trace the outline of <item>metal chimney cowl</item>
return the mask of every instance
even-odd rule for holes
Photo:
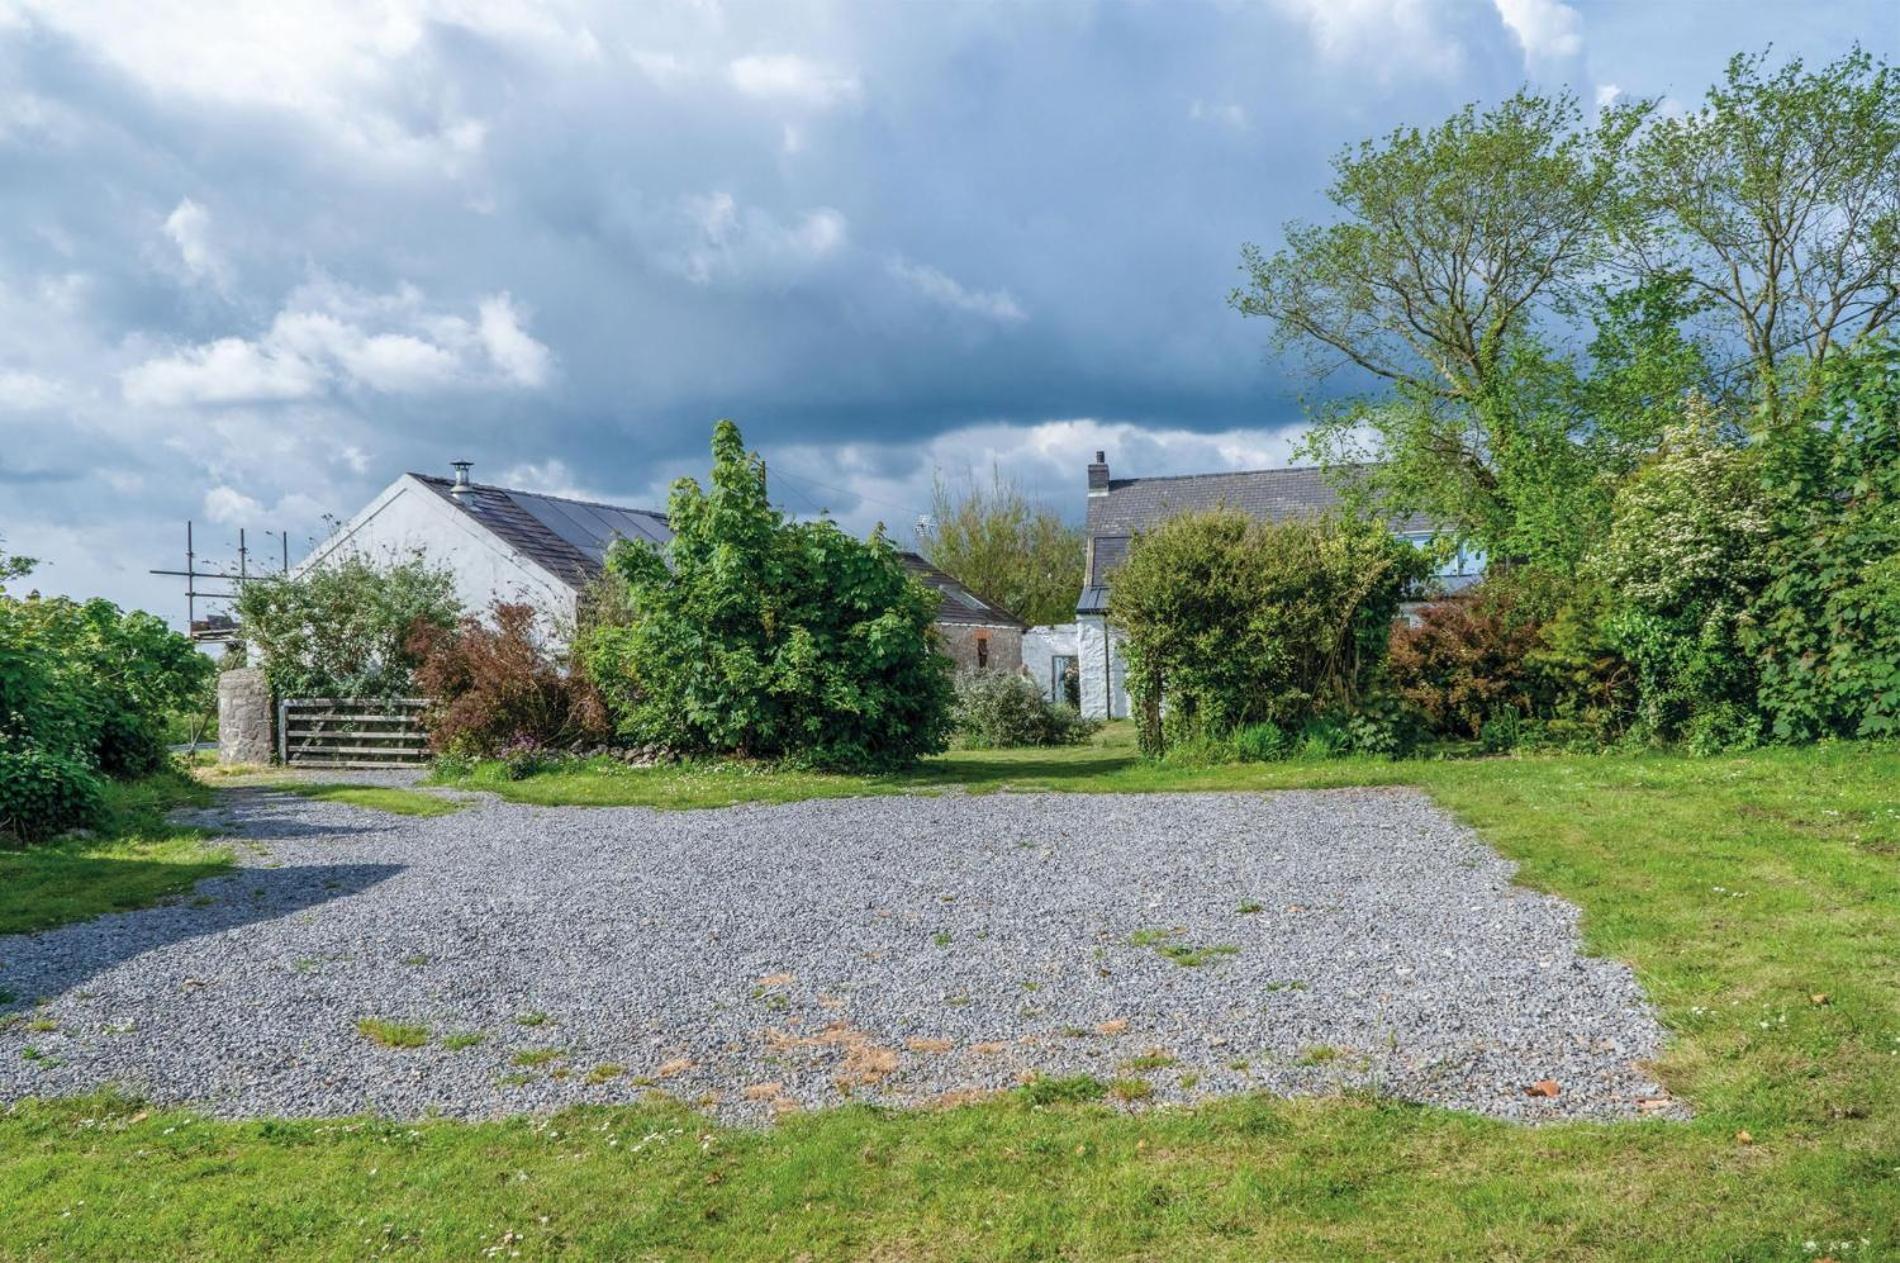
[[[472,490],[472,486],[469,475],[472,462],[464,460],[450,462],[455,473],[451,494],[458,495],[465,494]]]

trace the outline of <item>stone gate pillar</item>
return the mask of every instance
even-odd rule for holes
[[[220,763],[269,764],[274,760],[273,713],[271,693],[262,669],[239,668],[221,672],[218,682],[219,757]]]

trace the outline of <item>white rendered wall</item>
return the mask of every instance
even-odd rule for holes
[[[1081,714],[1095,718],[1126,718],[1129,712],[1120,634],[1109,627],[1104,615],[1080,615],[1076,624],[1081,682]]]
[[[381,564],[403,560],[420,550],[430,564],[448,569],[453,577],[457,597],[469,612],[484,612],[497,600],[531,605],[539,612],[542,633],[563,640],[573,629],[577,598],[573,590],[524,557],[430,489],[405,477],[394,484],[296,568],[299,572],[354,553]]]
[[[1032,627],[1025,631],[1022,640],[1022,661],[1024,669],[1049,700],[1062,700],[1053,692],[1052,677],[1052,659],[1057,656],[1079,657],[1077,624],[1072,623]]]

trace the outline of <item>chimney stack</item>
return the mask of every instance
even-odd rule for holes
[[[1105,459],[1105,451],[1096,451],[1094,462],[1087,467],[1088,481],[1088,496],[1107,496],[1109,489],[1109,468]]]
[[[455,473],[454,481],[451,490],[451,494],[456,495],[465,494],[472,490],[469,473],[472,463],[463,459],[451,463]]]

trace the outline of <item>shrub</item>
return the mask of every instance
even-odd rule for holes
[[[1242,762],[1266,762],[1283,760],[1291,756],[1296,750],[1296,741],[1285,729],[1269,721],[1243,726],[1233,734],[1232,743],[1236,757]]]
[[[1385,655],[1390,626],[1404,592],[1424,575],[1430,559],[1372,520],[1346,516],[1265,524],[1237,510],[1217,509],[1177,516],[1136,538],[1116,576],[1113,617],[1125,636],[1129,687],[1140,716],[1142,748],[1151,755],[1200,734],[1225,734],[1261,721],[1295,728],[1327,711],[1350,710],[1363,694]]]
[[[951,726],[951,666],[933,644],[937,596],[908,576],[881,530],[866,542],[852,538],[830,520],[791,522],[769,504],[763,461],[745,450],[738,427],[723,420],[715,428],[710,491],[688,478],[674,485],[667,516],[675,533],[663,552],[623,540],[610,553],[609,568],[627,582],[634,619],[628,627],[599,627],[585,638],[585,661],[624,739],[698,753],[781,759],[820,769],[877,770],[902,766],[945,747]]]
[[[87,763],[78,757],[56,753],[28,745],[0,745],[0,840],[18,845],[41,840],[66,830],[95,824],[104,808],[103,785]]]
[[[1762,492],[1757,451],[1725,442],[1708,408],[1694,401],[1684,422],[1667,430],[1659,451],[1617,492],[1609,537],[1592,558],[1592,567],[1616,597],[1617,607],[1604,624],[1613,643],[1635,668],[1639,724],[1646,733],[1667,741],[1683,735],[1703,710],[1718,709],[1731,716],[1755,708],[1756,673],[1740,642],[1751,602],[1766,576],[1771,523]]]
[[[425,622],[414,629],[405,651],[419,663],[413,672],[414,684],[432,699],[424,718],[433,751],[468,757],[494,757],[514,747],[562,749],[606,741],[611,729],[599,694],[584,673],[566,671],[537,633],[535,610],[526,604],[497,603],[491,609],[489,622],[469,615],[448,630]]]
[[[0,595],[0,739],[73,759],[118,778],[145,775],[163,765],[165,716],[198,696],[215,669],[210,660],[156,617],[140,611],[124,612],[108,601],[32,597],[22,600]]]
[[[1029,746],[1061,746],[1081,743],[1101,728],[1101,722],[1083,718],[1074,707],[1047,701],[1033,682],[1021,676],[991,670],[960,673],[956,680],[955,725],[965,744],[973,748],[1005,748]]]
[[[1526,657],[1537,643],[1537,626],[1516,614],[1512,593],[1498,585],[1482,584],[1475,589],[1431,603],[1420,610],[1413,621],[1396,625],[1391,635],[1388,669],[1397,693],[1420,714],[1433,731],[1443,734],[1477,738],[1488,718],[1501,711],[1528,711],[1531,707]]]
[[[1773,435],[1768,443],[1777,536],[1768,561],[1771,574],[1745,637],[1761,668],[1760,702],[1777,738],[1799,740],[1825,736],[1889,736],[1900,732],[1900,341],[1885,337],[1831,364],[1814,421]]]
[[[236,606],[243,640],[261,652],[266,676],[276,696],[402,696],[415,691],[411,674],[418,661],[408,646],[418,627],[450,628],[462,613],[450,573],[418,554],[383,564],[351,553],[292,577],[269,576],[245,583]]]

